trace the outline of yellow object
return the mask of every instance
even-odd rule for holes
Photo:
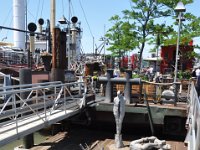
[[[0,42],[0,46],[13,46],[13,43],[4,42]]]

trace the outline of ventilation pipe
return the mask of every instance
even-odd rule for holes
[[[25,0],[13,0],[13,28],[23,30],[25,30]],[[25,51],[25,34],[24,32],[14,31],[13,36],[14,46],[19,48],[24,50],[22,51]]]
[[[73,60],[76,56],[76,48],[77,34],[78,31],[76,27],[76,24],[78,20],[79,19],[75,16],[71,18],[72,24],[72,28],[70,29],[71,33],[71,47],[72,53],[71,56]]]
[[[41,18],[38,20],[39,32],[42,33],[42,25],[44,24],[44,20]]]

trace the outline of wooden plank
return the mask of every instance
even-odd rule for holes
[[[114,140],[115,139],[106,139],[103,141],[101,141],[97,144],[98,145],[91,150],[99,150],[100,146],[102,148],[104,148],[104,150],[119,150],[115,147]],[[171,148],[171,150],[187,150],[187,147],[183,145],[185,144],[183,142],[173,141],[166,141],[167,144],[170,144]],[[123,141],[124,147],[119,149],[122,150],[129,150],[130,148],[129,149],[130,143],[132,141]]]

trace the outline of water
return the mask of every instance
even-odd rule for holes
[[[34,132],[34,144],[39,144],[44,141],[49,137],[51,136],[48,134],[44,134],[40,132],[36,132],[35,134]],[[8,144],[2,147],[0,147],[0,150],[14,150],[14,148],[18,146],[23,145],[23,139],[21,139],[16,141],[15,141]]]

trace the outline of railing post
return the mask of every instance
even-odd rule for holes
[[[112,84],[110,79],[113,78],[113,70],[112,69],[108,69],[107,72],[107,77],[106,92],[105,101],[109,103],[113,101],[113,84]]]
[[[130,70],[126,70],[126,80],[124,94],[126,101],[127,104],[130,104],[131,102],[131,89],[132,91],[130,80],[132,77],[132,71]]]
[[[43,94],[44,106],[45,121],[47,122],[47,118],[46,109],[46,99],[45,101],[46,97],[45,90],[44,88]]]
[[[12,100],[14,107],[15,111],[15,115],[16,129],[16,133],[18,134],[19,133],[18,130],[18,124],[17,113],[16,109],[17,111],[16,105],[16,101],[15,94],[12,94]]]
[[[199,117],[198,117],[196,121],[197,121],[197,126],[196,131],[197,129],[196,134],[196,139],[195,143],[196,143],[195,147],[196,149],[194,150],[200,150],[200,141],[199,143],[200,139],[200,128],[199,121],[200,121]],[[200,111],[199,109],[197,112],[199,115],[196,116],[199,116],[200,116],[200,114],[199,110]],[[198,107],[200,108],[199,105]]]
[[[79,83],[79,96],[83,95],[82,94],[81,87],[82,87],[82,83]],[[79,82],[82,82],[83,80],[82,76],[79,76]]]
[[[175,91],[174,95],[175,93],[174,106],[177,106],[178,96],[178,87],[179,83],[175,82],[175,84],[174,82],[175,89],[174,93]]]
[[[63,84],[64,96],[64,103],[65,115],[66,113],[66,90]]]
[[[31,84],[32,82],[32,74],[31,69],[21,69],[19,73],[20,83],[21,84]],[[30,134],[26,136],[23,138],[24,147],[27,149],[31,148],[32,146],[33,148],[34,142],[34,138],[33,134]],[[22,99],[26,99],[28,94],[27,92],[23,92],[22,94],[21,92],[21,97]],[[31,103],[33,102],[29,102],[29,104]]]

